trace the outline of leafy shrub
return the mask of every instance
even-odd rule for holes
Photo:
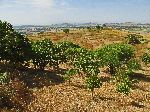
[[[86,79],[86,83],[87,87],[91,90],[92,94],[92,99],[93,97],[94,89],[97,88],[101,87],[102,85],[100,78],[96,77],[98,76],[92,75],[90,76]]]
[[[98,64],[102,67],[105,66],[109,67],[110,71],[110,74],[112,74],[116,80],[118,84],[117,85],[117,91],[126,94],[127,96],[130,91],[131,87],[131,82],[129,78],[129,75],[133,74],[133,70],[137,70],[141,68],[141,65],[139,63],[135,58],[134,51],[133,47],[127,44],[111,44],[113,45],[109,45],[101,49],[96,50],[95,53],[95,57],[99,60],[100,64]]]
[[[58,52],[57,51],[58,61],[59,59],[60,63],[63,63],[69,61],[70,56],[73,56],[73,50],[71,49],[80,48],[80,46],[68,41],[63,41],[65,42],[60,42],[56,44],[56,48]]]
[[[117,87],[116,90],[121,93],[128,95],[129,94],[131,90],[132,80],[130,78],[131,72],[130,71],[126,71],[126,70],[122,68],[123,69],[119,69],[115,75],[114,78],[117,84],[116,83]]]
[[[29,40],[25,37],[19,33],[15,31],[14,32],[13,26],[9,23],[0,21],[0,50],[1,48],[0,54],[0,58],[1,60],[5,60],[9,61],[13,63],[24,63],[24,61],[29,60],[26,57],[28,54],[31,47]]]
[[[68,41],[63,41],[65,42],[61,42],[57,43],[57,45],[60,49],[61,47],[62,52],[64,53],[67,49],[72,48],[82,48],[78,45]]]
[[[83,48],[78,48],[80,47],[74,46],[76,47],[68,48],[65,52],[66,57],[69,63],[70,60],[70,62],[74,62],[75,60],[76,59],[80,56],[87,53],[87,50]]]
[[[99,88],[101,84],[100,80],[97,76],[100,72],[99,68],[99,64],[98,61],[95,60],[94,53],[93,51],[90,51],[83,48],[71,48],[66,51],[69,56],[68,60],[71,60],[72,64],[74,68],[69,71],[68,74],[69,74],[67,78],[70,80],[71,76],[78,73],[85,73],[87,78],[86,83],[87,87],[91,90],[92,94],[92,98],[93,96],[94,88]]]
[[[125,76],[117,86],[117,91],[123,93],[127,95],[130,93],[131,85],[131,81],[130,81],[128,76],[126,76],[126,78]]]
[[[69,29],[63,29],[64,34],[65,33],[69,33]]]
[[[138,62],[137,60],[133,59],[132,59],[128,61],[127,65],[125,65],[121,67],[119,67],[114,77],[116,80],[118,84],[117,85],[117,91],[123,93],[127,95],[129,94],[131,89],[131,84],[135,81],[130,79],[130,75],[134,74],[133,73],[133,70],[138,70],[142,67],[141,66]]]
[[[49,64],[51,66],[56,70],[58,70],[59,66],[57,66],[61,63],[65,62],[66,58],[61,52],[61,48],[56,44],[57,45],[53,45],[52,50],[53,54],[51,55],[52,57],[51,56],[52,60]]]
[[[98,30],[102,29],[102,27],[98,25],[96,27],[97,31]]]
[[[0,73],[0,86],[2,84],[6,84],[10,82],[10,76],[9,78],[8,73],[4,72],[6,73]]]
[[[70,69],[66,71],[66,74],[64,78],[65,80],[69,80],[69,81],[69,85],[71,81],[70,80],[72,77],[74,75],[78,73],[78,70],[74,69]]]
[[[32,45],[32,50],[31,57],[33,64],[39,68],[39,69],[44,70],[44,68],[48,63],[52,63],[53,57],[52,58],[53,52],[53,45],[52,41],[48,39],[43,39],[45,40],[33,42]]]
[[[74,69],[78,70],[79,73],[82,72],[86,74],[87,76],[94,75],[99,75],[97,74],[101,72],[99,70],[98,67],[99,69],[99,64],[97,60],[95,60],[94,56],[94,52],[92,51],[87,50],[83,48],[71,48],[67,50],[66,51],[67,59],[71,61],[74,68]]]
[[[134,57],[134,50],[132,46],[125,44],[112,44],[100,49],[97,49],[95,52],[95,56],[100,63],[99,65],[103,66],[101,67],[106,66],[108,66],[110,69],[110,74],[112,74],[112,75],[116,73],[116,68],[120,67],[125,64],[127,64],[128,61]]]
[[[127,66],[128,70],[132,72],[134,70],[138,70],[142,67],[141,66],[138,61],[139,60],[132,59],[128,61]]]
[[[140,35],[134,34],[128,34],[130,35],[126,35],[128,36],[124,38],[128,39],[128,44],[135,45],[136,44],[140,44],[140,42],[141,44],[140,39],[144,38]]]
[[[94,53],[91,51],[86,51],[86,53],[82,53],[79,55],[80,56],[76,58],[74,62],[74,67],[78,69],[80,72],[84,72],[85,74],[89,76],[92,75],[98,75],[99,72],[100,74],[99,68],[98,70],[99,66],[99,62],[98,61],[94,59]]]
[[[149,64],[150,62],[150,55],[148,53],[144,53],[146,54],[143,54],[142,58],[142,62],[146,63],[144,64]]]

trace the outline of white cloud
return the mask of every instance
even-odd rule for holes
[[[36,7],[46,8],[49,7],[53,6],[53,0],[25,0],[19,1],[21,0],[15,0],[15,3],[23,5],[30,5]]]
[[[53,0],[33,0],[32,4],[38,6],[44,7],[48,7],[53,6]]]
[[[52,7],[54,5],[54,1],[53,3],[54,0],[0,0],[0,6],[3,7],[12,7],[21,6],[19,7],[23,6],[27,6],[25,5],[30,6],[44,8]]]

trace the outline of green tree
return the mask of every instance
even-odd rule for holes
[[[104,23],[102,26],[103,29],[107,27],[106,23],[105,25]]]
[[[92,75],[86,79],[86,83],[87,87],[91,90],[92,94],[92,97],[93,99],[94,91],[95,88],[100,88],[102,85],[100,78],[95,75]]]
[[[96,27],[97,30],[100,30],[101,28],[98,24]]]
[[[137,59],[136,61],[134,54],[134,50],[132,46],[127,44],[113,44],[97,50],[96,49],[95,54],[96,58],[99,60],[100,64],[99,64],[101,67],[106,66],[108,66],[110,70],[110,75],[111,73],[116,80],[117,84],[117,91],[123,93],[127,95],[129,94],[131,88],[132,80],[130,80],[129,76],[133,74],[134,70],[137,70],[141,68],[141,66],[138,61]]]
[[[112,74],[112,75],[116,73],[116,70],[117,68],[122,66],[123,65],[127,64],[128,61],[134,57],[134,50],[132,46],[125,44],[114,44],[106,46],[104,48],[98,49],[95,51],[95,55],[98,60],[99,60],[100,64],[100,66],[108,66],[110,70],[110,74]]]
[[[39,68],[39,69],[44,70],[45,66],[49,63],[52,63],[53,61],[53,45],[52,41],[48,39],[44,39],[44,40],[33,42],[32,43],[32,50],[31,57],[33,64]]]
[[[24,63],[24,61],[28,61],[28,58],[26,57],[29,53],[31,48],[31,45],[29,39],[19,33],[14,30],[12,25],[9,23],[0,21],[0,50],[1,48],[0,55],[0,59],[2,60],[6,60],[10,62],[15,64],[16,63]]]
[[[71,55],[72,57],[73,54],[73,50],[69,50],[71,49],[80,48],[80,46],[68,41],[63,41],[65,42],[60,42],[56,44],[57,54],[60,58],[59,59],[60,63],[62,63],[70,61],[69,59]]]
[[[99,67],[99,63],[96,59],[95,61],[94,52],[92,51],[90,51],[86,49],[82,48],[71,48],[67,50],[67,52],[69,56],[68,60],[70,60],[72,62],[73,70],[78,72],[72,72],[73,74],[76,73],[74,74],[80,73],[78,74],[83,73],[86,75],[86,83],[87,87],[91,90],[92,94],[92,99],[93,97],[94,89],[97,88],[99,88],[101,86],[101,82],[99,77],[98,79],[98,75],[100,72]],[[71,76],[73,75],[71,74],[68,75]],[[69,77],[70,80],[71,77]]]
[[[69,33],[70,30],[68,29],[63,29],[64,34],[65,33]]]
[[[94,94],[94,89],[96,88],[100,88],[102,85],[100,78],[94,75],[95,76],[91,75],[90,77],[86,79],[86,81],[87,87],[91,90],[92,94],[92,99]]]

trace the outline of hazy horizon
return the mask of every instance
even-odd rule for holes
[[[48,25],[62,23],[85,23],[94,22],[102,24],[105,23],[120,23],[125,22],[146,23],[150,23],[150,0],[0,0],[0,20],[4,20],[9,22],[15,26],[20,25]]]
[[[108,24],[115,23],[127,23],[131,21],[126,21],[128,22],[124,21],[126,22],[107,22],[103,23],[93,22],[85,22],[79,23],[71,22],[73,23],[69,22],[71,23],[65,22],[59,23],[45,24],[24,24],[12,25],[15,26],[31,26],[29,25],[34,26],[45,26],[58,25],[66,23],[71,24],[79,24],[92,23],[101,24],[102,25],[108,23]],[[141,24],[150,24],[150,21],[149,23],[147,22],[143,23],[145,22],[132,22],[130,23]],[[9,22],[9,21],[8,20],[8,22]]]

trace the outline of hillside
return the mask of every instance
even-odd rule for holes
[[[148,112],[150,109],[150,75],[150,68],[144,67],[143,66],[144,71],[137,71],[137,75],[136,73],[134,77],[140,82],[135,84],[133,89],[129,96],[126,96],[122,94],[118,93],[114,90],[115,86],[112,82],[108,83],[111,81],[111,76],[104,71],[106,70],[102,70],[100,77],[102,77],[103,81],[103,85],[100,89],[96,89],[95,94],[94,100],[91,100],[91,96],[90,92],[86,90],[84,82],[84,78],[81,77],[77,75],[71,80],[71,86],[70,84],[69,86],[67,82],[60,84],[56,85],[42,88],[42,89],[35,90],[35,94],[37,98],[34,102],[29,105],[30,110],[31,108],[35,111],[39,110],[43,112],[98,112],[118,112],[122,111],[131,112]],[[99,48],[106,45],[114,43],[119,43],[125,41],[124,37],[127,36],[128,32],[121,31],[117,30],[103,30],[98,32],[96,31],[79,30],[77,31],[72,31],[68,34],[62,33],[47,33],[34,37],[29,37],[30,39],[37,40],[45,38],[50,38],[53,42],[66,41],[70,41],[74,43],[78,44],[86,48],[93,49]],[[137,59],[138,58],[143,54],[146,49],[150,47],[150,44],[145,42],[146,43],[140,44],[135,46]],[[150,36],[148,35],[143,35],[145,39],[149,40]],[[61,66],[63,69],[67,66],[63,65]]]
[[[86,48],[94,49],[104,45],[108,45],[108,44],[121,42],[128,33],[123,31],[115,30],[111,29],[107,30],[96,31],[96,30],[89,31],[85,29],[84,30],[80,29],[82,30],[71,30],[69,34],[66,34],[63,32],[50,33],[52,32],[48,33],[41,34],[34,36],[29,36],[29,39],[34,40],[40,40],[45,38],[49,38],[50,39],[54,42],[65,41],[70,41],[74,43],[78,44]]]
[[[146,66],[141,62],[142,66],[141,70],[136,71],[132,78],[136,79],[136,84],[135,82],[133,86],[131,92],[128,96],[117,92],[115,88],[115,84],[112,79],[112,77],[107,71],[107,69],[103,68],[101,69],[101,73],[97,76],[101,77],[103,83],[102,87],[95,89],[94,94],[94,98],[91,97],[91,92],[87,88],[85,84],[85,77],[78,74],[71,79],[71,83],[63,80],[64,72],[69,66],[65,64],[59,64],[60,71],[54,72],[50,67],[46,67],[45,71],[38,71],[30,69],[29,71],[20,71],[25,74],[19,77],[25,82],[29,89],[33,92],[33,96],[25,111],[30,112],[149,112],[150,108],[150,68]],[[66,41],[70,41],[83,47],[89,49],[94,50],[105,46],[110,44],[117,43],[121,43],[126,41],[124,37],[125,37],[129,34],[128,32],[112,29],[107,29],[98,31],[96,30],[89,31],[86,29],[81,30],[73,30],[67,34],[63,32],[57,32],[55,33],[49,32],[33,36],[28,36],[29,39],[33,41],[41,40],[46,38],[51,39],[54,43]],[[150,35],[143,35],[145,40],[140,44],[134,46],[135,50],[136,58],[139,59],[143,54],[150,46],[149,39],[150,41]],[[3,109],[2,112],[15,112],[15,109]],[[39,73],[41,75],[35,75]]]

